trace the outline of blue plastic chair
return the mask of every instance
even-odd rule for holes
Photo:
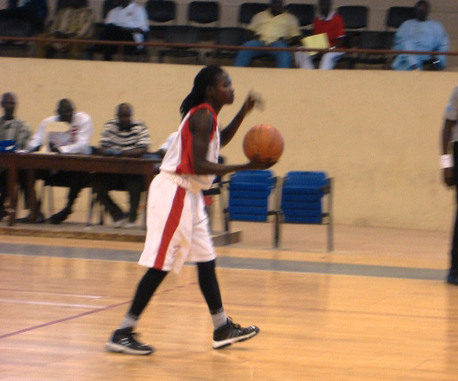
[[[332,195],[331,178],[328,178],[325,172],[311,171],[289,171],[283,179],[280,209],[281,211],[280,223],[313,224],[326,224],[328,228],[327,231],[327,250],[332,252],[333,248],[332,204]],[[322,202],[327,195],[327,203]]]
[[[276,242],[278,234],[278,211],[269,207],[272,205],[271,198],[276,186],[276,178],[271,170],[250,170],[234,173],[228,182],[228,207],[224,210],[225,220],[225,230],[229,232],[229,221],[236,221],[268,222],[270,215],[275,215],[275,229],[274,233]]]

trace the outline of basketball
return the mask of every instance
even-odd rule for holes
[[[253,127],[246,133],[243,142],[243,150],[245,154],[250,160],[257,161],[271,161],[276,162],[281,157],[284,147],[284,140],[279,130],[272,126],[267,124],[261,124]]]

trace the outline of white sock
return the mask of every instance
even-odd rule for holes
[[[137,320],[137,318],[129,313],[128,312],[122,321],[120,327],[120,329],[129,328],[134,328],[136,324]]]
[[[214,329],[217,329],[227,324],[227,317],[225,312],[223,308],[222,307],[220,311],[219,309],[216,313],[212,314],[211,315],[214,327]]]

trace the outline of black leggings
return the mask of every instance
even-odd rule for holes
[[[215,270],[215,260],[211,260],[213,261],[197,263],[199,283],[201,291],[205,299],[211,314],[214,314],[222,310],[222,302],[218,283]],[[128,313],[138,318],[146,307],[155,292],[168,273],[169,272],[149,268],[138,284],[134,299]]]
[[[215,260],[207,262],[203,262],[197,263],[199,283],[201,291],[206,301],[211,314],[214,314],[222,310],[222,301],[219,287],[217,279],[215,270],[216,264]]]

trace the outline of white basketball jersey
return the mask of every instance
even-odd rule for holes
[[[194,137],[190,130],[190,117],[198,110],[203,109],[207,109],[211,112],[213,119],[212,131],[209,137],[209,142],[207,156],[207,160],[216,163],[218,162],[218,158],[220,146],[219,127],[216,113],[208,103],[203,103],[191,109],[181,123],[178,132],[169,147],[161,165],[160,170],[173,176],[178,185],[194,192],[210,188],[213,182],[215,175],[197,175],[194,170],[193,145],[193,141]]]

